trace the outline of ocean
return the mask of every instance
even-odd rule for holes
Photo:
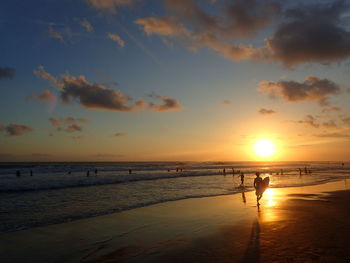
[[[122,211],[169,201],[191,198],[233,194],[242,192],[238,170],[245,173],[245,191],[253,190],[252,186],[256,171],[261,172],[262,177],[270,176],[270,187],[286,187],[310,185],[350,178],[350,165],[339,162],[78,162],[61,162],[31,163],[0,163],[0,232],[10,232],[40,226],[64,222]],[[304,174],[305,167],[312,173]],[[299,175],[299,167],[304,172]],[[15,174],[20,171],[20,177]],[[225,168],[226,174],[222,173]]]

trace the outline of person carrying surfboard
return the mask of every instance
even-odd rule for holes
[[[257,203],[258,207],[260,205],[259,202],[260,198],[261,199],[264,192],[267,188],[269,185],[270,178],[268,176],[263,179],[260,176],[260,172],[256,172],[256,178],[254,180],[254,188],[256,189]]]

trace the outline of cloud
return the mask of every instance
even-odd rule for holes
[[[68,104],[74,101],[89,109],[105,110],[127,112],[135,112],[144,109],[146,105],[148,105],[147,110],[162,112],[173,110],[178,110],[182,108],[179,102],[175,99],[162,95],[152,95],[151,97],[162,100],[163,104],[146,103],[143,99],[139,99],[135,100],[129,96],[127,96],[118,90],[111,89],[102,83],[91,83],[82,75],[77,77],[69,75],[68,73],[61,76],[60,80],[45,71],[43,66],[39,66],[38,69],[32,72],[39,77],[47,80],[60,91],[60,96],[63,103]]]
[[[79,24],[88,32],[92,32],[94,31],[94,27],[92,25],[87,19],[84,19],[80,21]]]
[[[321,126],[317,123],[316,122],[316,118],[311,115],[307,115],[304,120],[297,121],[299,122],[297,123],[306,124],[310,126],[315,128],[319,128]]]
[[[160,99],[164,102],[161,104],[157,104],[151,103],[153,102],[148,103],[148,106],[151,111],[162,112],[166,111],[181,110],[182,108],[182,107],[179,102],[175,99],[166,96],[153,94],[149,97]]]
[[[37,76],[39,78],[47,80],[52,84],[52,87],[57,88],[59,86],[59,82],[58,82],[57,78],[50,74],[51,73],[46,72],[44,66],[38,66],[37,70],[33,70],[33,74]]]
[[[150,17],[148,18],[142,18],[135,20],[135,23],[143,27],[144,32],[148,35],[157,34],[157,35],[166,36],[170,36],[189,35],[190,33],[185,27],[177,22],[175,18],[171,17]]]
[[[346,27],[347,23],[345,14],[349,12],[350,5],[345,0],[340,0],[307,4],[299,4],[295,7],[283,10],[282,5],[283,1],[276,2],[272,1],[245,0],[227,1],[216,8],[212,8],[207,12],[199,5],[200,1],[192,0],[164,0],[165,6],[170,15],[165,16],[155,16],[138,19],[135,22],[143,27],[144,32],[149,35],[156,34],[162,37],[180,38],[184,44],[192,50],[205,47],[217,52],[227,58],[236,61],[244,60],[261,61],[278,61],[288,67],[294,66],[303,63],[328,63],[345,60],[350,57],[350,33]],[[242,42],[255,36],[263,30],[273,33],[260,46],[254,47],[246,41]],[[269,31],[265,30],[271,24],[275,27]],[[278,23],[271,23],[275,18],[279,18]]]
[[[350,117],[342,119],[343,123],[346,125],[350,126]]]
[[[117,137],[122,137],[127,136],[127,134],[122,132],[117,132],[117,134],[116,132],[114,136]]]
[[[62,43],[64,42],[64,38],[62,34],[61,33],[56,31],[50,26],[48,30],[49,36],[51,38],[57,39],[61,41]]]
[[[271,82],[265,81],[260,82],[258,90],[262,93],[268,94],[272,97],[280,97],[289,102],[312,101],[318,102],[321,106],[325,106],[329,104],[328,101],[330,95],[338,94],[340,92],[340,88],[337,84],[330,80],[312,76],[308,76],[304,82],[288,81]]]
[[[81,132],[83,128],[81,128],[83,127],[77,124],[71,124],[73,125],[69,125],[65,130],[66,132],[70,133],[78,131]]]
[[[227,106],[227,105],[231,105],[232,103],[232,102],[228,100],[224,100],[222,103],[222,105]]]
[[[21,136],[34,130],[29,126],[28,126],[21,124],[20,124],[11,123],[4,127],[5,132],[9,135],[12,136]]]
[[[49,90],[45,90],[42,95],[34,92],[29,96],[26,98],[36,100],[40,102],[49,102],[56,103],[57,99],[55,95],[50,91]]]
[[[72,117],[60,118],[52,117],[48,119],[54,127],[59,131],[64,131],[70,133],[79,131],[79,132],[83,130],[81,123],[89,123],[90,121],[91,120],[80,118],[77,119]]]
[[[326,128],[336,128],[337,126],[337,124],[332,120],[328,120],[330,121],[326,121],[322,123],[322,126]]]
[[[133,0],[87,0],[88,3],[94,8],[107,12],[114,13],[116,12],[116,8],[120,6],[129,5],[133,3],[135,1]]]
[[[317,134],[313,135],[316,137],[329,138],[350,138],[350,134],[348,133],[323,133],[319,134]]]
[[[269,109],[261,108],[259,111],[260,114],[263,115],[269,115],[274,114],[277,112],[271,109]]]
[[[330,107],[326,108],[323,108],[322,111],[323,112],[337,111],[341,111],[342,109],[339,107]]]
[[[129,112],[136,111],[142,108],[145,102],[141,99],[133,102],[131,98],[126,96],[119,91],[108,88],[103,84],[99,83],[92,83],[88,82],[84,76],[75,77],[67,74],[63,75],[61,83],[61,98],[63,102],[67,104],[71,102],[72,100],[77,101],[86,108],[93,109],[120,111]]]
[[[0,67],[0,80],[3,79],[10,79],[14,77],[16,72],[17,71],[13,68],[7,67]]]
[[[117,34],[108,33],[107,36],[109,38],[116,42],[117,42],[120,47],[124,48],[125,44],[124,40]]]
[[[350,32],[343,27],[341,18],[343,14],[349,11],[349,5],[344,1],[340,0],[321,4],[302,5],[286,11],[286,21],[280,25],[272,37],[267,40],[266,45],[271,51],[273,59],[282,61],[287,66],[292,66],[300,63],[309,62],[315,62],[326,63],[344,60],[350,56]]]

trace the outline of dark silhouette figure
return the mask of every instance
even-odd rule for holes
[[[21,176],[21,174],[19,170],[16,171],[16,176],[19,177]]]
[[[299,172],[300,177],[302,175],[302,171],[301,168],[298,168]]]
[[[71,173],[71,171],[68,171],[69,176]]]
[[[259,202],[262,197],[263,187],[263,181],[261,177],[260,178],[260,173],[258,172],[256,172],[256,178],[254,180],[254,187],[256,191],[257,201],[257,205],[260,205]]]
[[[224,167],[223,171],[223,175],[226,176],[226,169]]]
[[[132,169],[129,169],[129,174],[132,174]]]
[[[33,176],[33,173],[31,169],[30,172],[30,176]]]
[[[90,173],[88,169],[86,176],[89,177]]]
[[[232,174],[234,177],[235,172],[234,168],[232,168]]]
[[[170,169],[166,170],[169,172],[170,172]]]
[[[305,174],[307,174],[308,173],[307,168],[306,166],[304,169]]]
[[[97,175],[98,171],[96,168],[94,172],[95,172],[95,175]]]
[[[344,166],[344,161],[342,164],[343,168]]]
[[[246,203],[246,201],[245,192],[243,189],[242,194],[242,200],[245,205]]]
[[[243,171],[240,175],[241,183],[242,187],[244,184],[244,175]]]
[[[283,175],[283,171],[284,172],[282,168],[281,170],[281,175]]]

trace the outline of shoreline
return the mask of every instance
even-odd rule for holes
[[[246,257],[258,263],[256,256],[267,257],[268,255],[255,251],[252,236],[256,236],[259,231],[259,237],[268,237],[270,243],[275,240],[277,236],[269,236],[267,229],[273,229],[277,231],[282,224],[284,231],[301,219],[301,215],[293,215],[289,208],[307,207],[316,210],[332,201],[327,199],[334,195],[324,193],[343,190],[350,195],[350,178],[345,180],[318,185],[286,188],[271,188],[264,194],[259,211],[256,206],[254,192],[244,192],[237,194],[198,198],[193,198],[167,202],[116,213],[59,224],[0,234],[0,255],[4,262],[20,262],[29,258],[33,258],[38,262],[56,261],[75,262],[121,261],[132,262],[148,261],[153,262],[180,259],[175,255],[183,255],[181,261],[194,260],[192,251],[197,251],[195,261],[205,261],[205,254],[203,248],[212,249],[217,261],[224,262],[228,259],[232,261],[233,257],[242,260]],[[258,239],[262,246],[267,241]],[[308,202],[318,203],[309,207]],[[337,207],[336,212],[341,214],[341,209]],[[233,237],[226,235],[233,232]],[[305,242],[305,238],[297,242]],[[231,245],[225,245],[229,240]],[[296,237],[291,235],[291,240]]]

